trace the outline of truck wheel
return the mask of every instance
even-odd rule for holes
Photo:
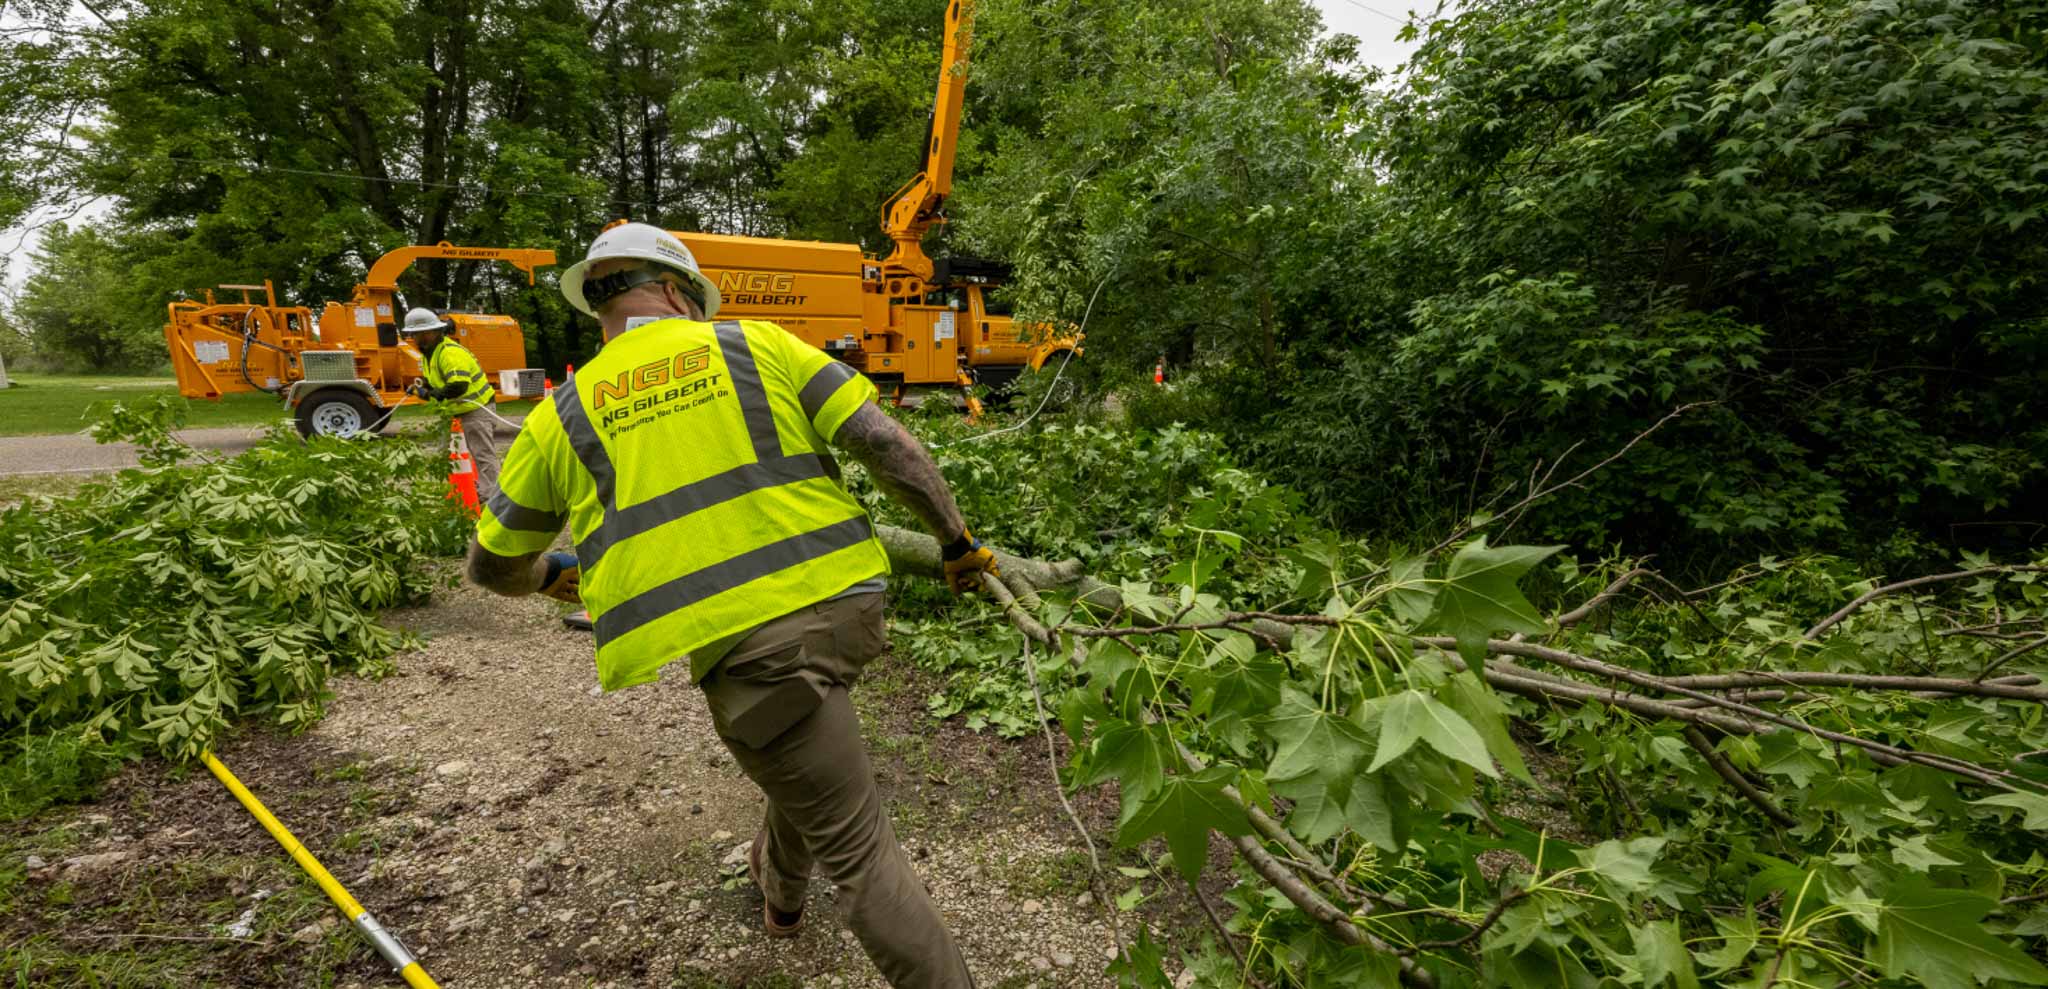
[[[360,393],[346,389],[324,389],[300,400],[296,410],[296,425],[302,436],[309,437],[316,435],[346,438],[382,422],[378,412]]]

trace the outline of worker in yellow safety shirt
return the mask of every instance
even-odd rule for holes
[[[560,280],[569,303],[601,321],[604,348],[528,416],[483,514],[467,562],[471,581],[504,595],[540,593],[585,603],[595,624],[598,679],[606,691],[654,681],[663,665],[686,657],[726,748],[767,797],[766,819],[749,852],[750,873],[764,895],[763,922],[769,936],[794,937],[804,917],[807,881],[815,869],[839,887],[852,929],[887,981],[894,987],[971,986],[963,957],[892,831],[863,744],[849,690],[885,645],[883,611],[887,558],[864,508],[841,486],[831,446],[862,462],[884,492],[910,509],[942,542],[947,578],[956,591],[978,589],[995,556],[971,535],[928,450],[874,403],[878,390],[865,377],[769,322],[713,321],[721,297],[682,242],[657,227],[634,223],[610,227]],[[545,552],[566,523],[576,554]]]
[[[496,438],[495,392],[475,355],[447,335],[450,323],[430,309],[416,307],[408,311],[401,329],[421,355],[422,378],[413,380],[406,391],[420,399],[437,399],[454,403],[476,468],[479,491],[487,497],[494,492],[501,458]]]

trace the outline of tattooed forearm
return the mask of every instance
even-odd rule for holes
[[[467,576],[472,583],[501,595],[517,597],[533,593],[541,587],[545,574],[546,565],[540,552],[513,557],[501,556],[486,550],[472,539],[467,558]]]
[[[925,446],[878,407],[869,403],[847,419],[832,441],[866,467],[884,493],[913,512],[942,544],[957,537],[966,529],[953,494]]]

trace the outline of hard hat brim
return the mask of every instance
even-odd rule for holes
[[[596,260],[605,261],[623,258],[643,260],[687,278],[702,296],[705,319],[716,316],[721,304],[721,296],[716,285],[700,272],[678,267],[665,258],[650,251],[625,251]],[[571,265],[561,275],[560,286],[563,296],[575,309],[594,318],[598,315],[586,300],[583,288],[588,270],[594,261],[587,259]]]
[[[444,320],[430,325],[420,326],[401,326],[401,334],[415,334],[446,329],[452,325]]]

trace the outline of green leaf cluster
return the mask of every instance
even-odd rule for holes
[[[432,581],[423,561],[459,550],[467,521],[446,497],[445,464],[435,447],[408,439],[372,442],[310,441],[281,432],[236,458],[169,463],[126,472],[62,498],[37,497],[0,513],[0,730],[11,735],[61,734],[145,747],[176,759],[194,756],[235,718],[255,716],[297,728],[320,716],[328,675],[337,670],[376,671],[406,639],[377,623],[375,611],[425,597]],[[117,408],[103,426],[140,439],[147,450],[171,448],[162,416]]]

